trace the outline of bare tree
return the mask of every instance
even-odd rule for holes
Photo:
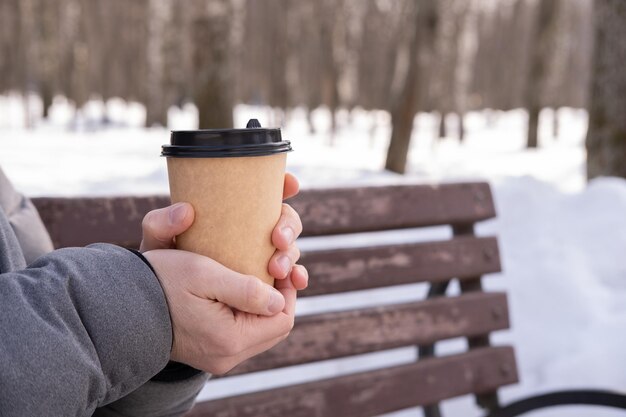
[[[193,50],[194,88],[194,101],[198,107],[200,128],[228,128],[233,126],[233,85],[231,59],[230,30],[230,20],[231,8],[229,0],[214,0],[206,2],[200,2],[196,4],[196,17],[193,23]]]
[[[0,2],[0,51],[2,58],[0,61],[0,92],[6,92],[12,90],[22,91],[24,84],[22,79],[26,62],[24,48],[18,47],[23,44],[20,36],[22,31],[21,16],[21,6],[19,0],[7,0]]]
[[[595,20],[595,43],[592,74],[589,119],[589,127],[586,139],[587,155],[587,177],[592,178],[599,176],[618,176],[626,179],[626,72],[623,67],[626,62],[626,3],[622,0],[596,0],[594,16]]]
[[[538,137],[539,115],[542,105],[542,95],[546,81],[547,68],[556,35],[556,21],[559,7],[559,0],[541,0],[538,5],[538,17],[535,23],[534,36],[533,40],[531,44],[532,50],[528,79],[528,83],[526,87],[526,105],[528,113],[527,147],[534,148],[538,146]]]
[[[37,10],[35,16],[37,20],[35,28],[37,36],[38,51],[37,66],[38,71],[36,83],[38,91],[41,97],[43,106],[43,117],[47,119],[49,110],[55,93],[58,93],[58,85],[57,81],[59,60],[57,55],[59,38],[59,33],[58,24],[60,17],[60,2],[40,0],[37,3]]]
[[[414,119],[418,106],[419,67],[420,47],[432,50],[434,41],[434,35],[438,21],[437,9],[435,0],[414,0],[414,33],[409,46],[408,66],[404,82],[397,100],[391,109],[392,133],[386,159],[385,168],[394,172],[401,173],[405,172]]]
[[[167,113],[170,103],[167,96],[168,90],[165,83],[166,71],[165,51],[166,45],[165,35],[169,33],[165,30],[171,20],[172,5],[171,0],[150,0],[148,5],[149,9],[148,14],[148,30],[149,32],[146,51],[148,60],[146,81],[147,85],[144,88],[146,112],[146,119],[145,123],[147,127],[155,125],[167,126]]]

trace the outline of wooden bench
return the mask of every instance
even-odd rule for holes
[[[498,388],[518,382],[514,350],[509,346],[491,346],[489,333],[510,327],[506,294],[484,292],[481,281],[483,274],[498,273],[501,268],[496,237],[475,237],[474,223],[495,217],[495,209],[489,185],[482,182],[434,186],[420,185],[313,190],[305,190],[289,202],[300,213],[304,226],[303,236],[328,236],[449,225],[452,238],[428,242],[400,243],[378,242],[378,234],[372,233],[357,247],[304,251],[301,260],[310,272],[310,287],[299,296],[308,297],[410,284],[421,282],[429,285],[426,300],[297,317],[295,327],[288,339],[274,348],[238,366],[225,377],[345,357],[407,346],[415,346],[418,360],[411,363],[198,403],[189,415],[229,417],[260,416],[323,417],[370,416],[421,405],[426,417],[440,416],[439,403],[447,399],[469,394],[475,395],[478,404],[493,416],[513,416],[534,408],[566,403],[607,404],[626,408],[624,398],[612,393],[587,391],[550,394],[541,399],[526,400],[502,408],[498,398]],[[57,247],[86,245],[98,240],[137,248],[140,238],[140,222],[147,211],[170,204],[167,196],[153,197],[85,198],[39,198],[34,201]],[[437,357],[434,348],[437,342],[455,338],[466,338],[468,348],[465,352]],[[460,283],[460,295],[446,296],[447,290],[453,279]]]

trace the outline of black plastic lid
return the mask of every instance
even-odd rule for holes
[[[186,131],[172,131],[169,145],[162,145],[162,156],[182,158],[204,158],[227,157],[262,156],[293,151],[289,141],[283,141],[280,129],[273,129],[261,128],[257,119],[251,119],[245,129],[213,129]]]

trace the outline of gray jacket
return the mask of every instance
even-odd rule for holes
[[[148,264],[132,251],[106,244],[97,244],[82,248],[70,248],[53,251],[50,239],[32,203],[17,193],[0,170],[0,417],[66,416],[130,417],[139,416],[179,416],[189,409],[206,380],[206,375],[179,364],[167,365],[172,341],[172,329],[165,297],[158,281]]]

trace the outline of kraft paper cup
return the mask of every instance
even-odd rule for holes
[[[275,250],[270,237],[281,213],[286,157],[286,153],[292,150],[289,141],[282,141],[280,129],[265,129],[260,128],[184,131],[172,131],[171,144],[163,146],[162,155],[166,157],[172,203],[189,202],[195,209],[195,220],[190,229],[176,238],[176,248],[205,255],[236,271],[256,276],[272,286],[274,282],[268,271],[268,263]],[[252,120],[247,126],[256,124]]]

